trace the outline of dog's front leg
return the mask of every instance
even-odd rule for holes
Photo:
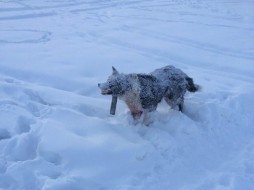
[[[143,112],[141,111],[137,111],[139,112],[131,112],[131,114],[134,120],[139,120],[141,117]]]
[[[130,120],[130,123],[134,125],[136,125],[140,123],[142,117],[142,113],[132,112],[130,112],[132,117],[132,120]]]
[[[142,118],[143,116],[142,120],[143,119],[142,123],[147,126],[148,126],[153,123],[153,121],[151,117],[151,112],[147,110],[146,109],[143,113]]]

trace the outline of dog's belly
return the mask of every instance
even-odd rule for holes
[[[141,104],[140,99],[138,94],[133,92],[129,92],[125,94],[121,99],[125,102],[132,113],[135,114],[141,115],[143,113],[143,109]]]
[[[131,112],[132,113],[136,115],[140,115],[144,112],[143,111],[139,109],[139,108],[134,105],[130,103],[126,103]]]

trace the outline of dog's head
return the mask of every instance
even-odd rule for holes
[[[107,81],[104,83],[99,83],[98,86],[100,88],[102,96],[103,95],[121,95],[123,94],[125,89],[127,88],[126,83],[126,79],[124,74],[120,74],[114,67],[112,67],[113,72],[111,73],[113,74],[109,76]]]

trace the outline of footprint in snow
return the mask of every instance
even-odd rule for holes
[[[0,157],[0,174],[3,173],[5,173],[7,168],[7,164],[6,160]]]
[[[25,95],[27,103],[26,102],[25,109],[27,109],[33,116],[38,117],[42,117],[46,115],[50,112],[51,108],[51,104],[47,102],[40,96],[38,92],[29,89],[25,89],[23,92]]]
[[[32,133],[23,133],[10,139],[8,143],[6,145],[5,149],[3,150],[4,154],[9,161],[21,161],[32,160],[36,158],[37,157],[37,153],[38,141],[39,141],[38,136]]]
[[[11,136],[8,130],[4,129],[5,128],[0,128],[0,141],[6,139],[11,138]]]
[[[62,159],[60,155],[57,153],[50,151],[42,150],[38,150],[40,156],[48,162],[49,162],[55,165],[60,165],[62,163]]]
[[[16,128],[16,132],[19,134],[26,133],[30,131],[31,129],[31,125],[35,123],[36,122],[32,119],[30,119],[24,116],[20,116],[17,121]]]

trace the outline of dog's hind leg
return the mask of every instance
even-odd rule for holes
[[[178,104],[179,111],[183,112],[183,102],[182,102]]]
[[[181,97],[177,99],[176,99],[169,97],[164,97],[164,99],[166,102],[172,109],[181,111],[182,113],[183,111],[183,104],[184,102],[183,97]]]
[[[179,111],[183,112],[183,110],[184,98],[185,97],[181,96],[177,99],[176,103],[177,101],[177,104]]]
[[[169,106],[172,107],[172,103],[170,98],[165,96],[164,99]]]
[[[174,102],[172,97],[170,96],[165,96],[164,99],[169,106],[173,109],[175,109],[176,105]]]

